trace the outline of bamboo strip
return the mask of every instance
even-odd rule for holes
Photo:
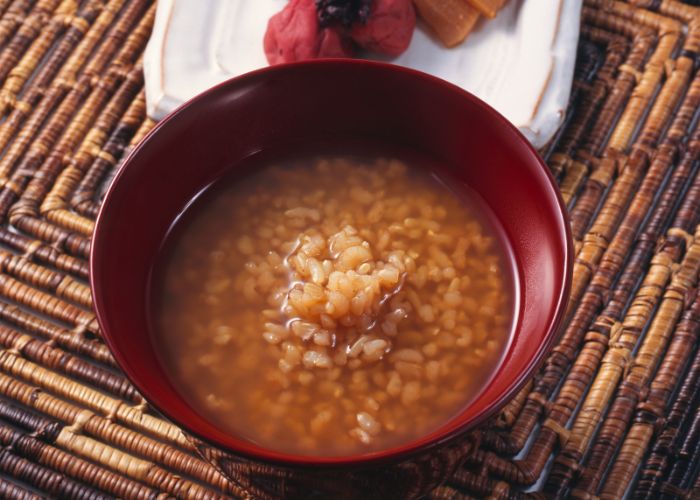
[[[77,8],[75,0],[64,0],[59,4],[59,0],[42,0],[37,3],[32,11],[25,19],[22,25],[15,34],[13,38],[0,54],[0,80],[4,80],[17,63],[21,56],[30,44],[40,35],[41,42],[36,45],[40,47],[49,46],[54,39],[59,34],[75,12]],[[38,50],[35,46],[33,50]]]
[[[56,246],[50,245],[40,240],[36,240],[3,227],[0,227],[0,242],[17,251],[21,252],[28,258],[37,260],[60,270],[84,279],[88,279],[88,267],[87,262],[73,256],[62,253]]]
[[[11,146],[4,154],[0,169],[6,177],[12,166],[23,154],[36,132],[66,92],[70,83],[64,73],[68,67],[75,73],[92,51],[113,19],[112,11],[122,6],[127,0],[114,0],[97,16],[101,8],[100,0],[95,0],[86,4],[68,30],[55,51],[33,79],[30,88],[25,91],[20,101],[15,102],[11,115],[0,126],[0,149],[5,149],[13,138]],[[27,63],[25,71],[29,73],[38,65],[38,59],[32,59]],[[7,89],[8,81],[3,88],[13,96],[18,92],[18,88]],[[83,54],[83,61],[75,62],[74,54]],[[83,33],[86,25],[90,26],[87,33]]]
[[[665,415],[666,406],[671,395],[670,388],[675,387],[692,353],[691,347],[695,344],[700,333],[700,297],[699,295],[688,310],[675,332],[671,343],[655,378],[650,386],[649,395],[644,403],[640,404],[634,423],[627,433],[601,494],[601,498],[617,498],[624,493],[641,463],[661,418]],[[700,424],[697,429],[700,433]]]
[[[0,293],[11,300],[27,306],[39,311],[42,313],[69,324],[77,324],[83,326],[93,333],[97,333],[94,313],[82,309],[68,303],[52,295],[35,289],[30,286],[25,284],[6,275],[0,274]]]
[[[95,199],[96,191],[100,182],[108,171],[116,166],[116,159],[124,155],[129,142],[145,119],[145,95],[142,91],[133,101],[123,118],[105,144],[101,152],[97,154],[89,168],[80,181],[79,185],[73,190],[70,200],[71,208],[85,217],[92,218],[96,217],[99,206]]]
[[[427,497],[431,500],[471,500],[473,497],[468,496],[461,493],[452,488],[444,486],[442,486],[433,490]]]
[[[87,308],[91,307],[92,303],[90,290],[88,286],[68,276],[44,267],[34,264],[24,256],[18,256],[8,252],[0,251],[0,272],[4,272],[17,278],[32,286],[42,288],[61,298],[69,300]]]
[[[40,500],[43,498],[27,490],[16,484],[12,483],[0,478],[0,497],[9,500]]]
[[[534,385],[533,381],[528,381],[525,385],[511,401],[501,411],[495,420],[494,425],[495,428],[503,429],[507,429],[511,427],[525,404],[528,395],[531,391]]]
[[[172,475],[152,462],[140,459],[103,444],[100,442],[71,432],[69,428],[63,428],[56,439],[56,444],[68,451],[92,461],[98,461],[117,473],[133,478],[159,490],[167,492],[179,498],[211,499],[220,497],[216,493],[208,491],[199,485],[188,480]]]
[[[156,496],[158,491],[143,486],[137,482],[88,462],[55,447],[49,445],[32,436],[15,431],[8,427],[0,424],[0,442],[5,446],[9,446],[21,457],[44,466],[50,467],[72,479],[91,486],[105,492],[121,498],[148,499]],[[6,409],[4,404],[0,403],[5,413],[10,411],[19,412],[18,408]],[[42,430],[42,435],[47,435]]]
[[[580,341],[603,303],[603,291],[608,289],[623,263],[618,256],[627,254],[634,239],[635,233],[651,208],[650,203],[658,186],[663,179],[674,150],[669,148],[665,156],[659,156],[654,165],[654,170],[645,180],[644,187],[638,191],[633,204],[634,209],[629,211],[623,221],[622,227],[627,229],[618,234],[603,260],[603,264],[595,276],[593,282],[593,288],[586,293],[564,335],[554,349],[543,372],[543,376],[536,385],[533,394],[538,394],[542,397],[530,396],[516,426],[510,434],[518,439],[510,444],[501,442],[499,438],[487,433],[484,440],[499,451],[511,453],[520,448],[531,431],[537,419],[544,409],[544,402],[564,376],[565,372],[576,357]],[[689,94],[672,130],[677,135],[682,135],[692,118],[700,96],[700,78],[692,94]],[[689,154],[684,168],[679,171],[679,180],[687,179],[688,171],[692,168],[693,156]],[[665,199],[675,199],[682,186],[677,183],[671,183]],[[648,260],[630,260],[628,266],[634,266],[634,272],[638,273]],[[632,290],[626,287],[615,291],[623,304],[627,301],[623,297],[628,296]],[[601,320],[608,330],[619,317],[620,310],[609,319]],[[658,210],[667,213],[668,204],[660,204]],[[670,138],[667,147],[672,149],[675,139]],[[578,384],[574,376],[572,383]],[[599,349],[592,345],[591,349]]]
[[[18,1],[14,1],[3,14],[0,20],[0,46],[5,45],[7,41],[12,35],[28,14],[35,0],[22,0]]]
[[[608,31],[591,23],[600,23],[596,11],[588,8],[583,8],[584,23],[581,29],[581,36],[605,47],[605,59],[601,67],[595,72],[595,76],[589,92],[590,103],[585,107],[594,109],[598,113],[591,113],[587,110],[582,111],[587,115],[585,120],[585,127],[571,131],[572,126],[568,125],[557,145],[561,152],[566,154],[569,160],[573,159],[577,147],[583,147],[591,135],[600,134],[609,128],[611,123],[615,119],[615,115],[611,118],[608,111],[615,103],[609,103],[611,93],[614,87],[620,83],[616,77],[618,72],[617,68],[629,58],[629,64],[638,64],[636,55],[630,53],[631,47],[638,47],[640,43],[635,43],[633,35],[628,37]],[[559,179],[567,170],[567,165],[563,165],[554,171]],[[561,184],[571,183],[565,181],[563,177]],[[624,73],[620,73],[621,78],[626,78]],[[622,107],[621,101],[616,105]],[[637,50],[635,54],[641,52]]]
[[[0,471],[31,485],[35,488],[44,491],[54,498],[88,498],[98,500],[109,500],[110,497],[93,488],[83,485],[64,476],[57,472],[16,455],[10,448],[4,448],[0,453]]]
[[[645,65],[644,71],[610,139],[608,147],[612,152],[623,153],[631,142],[636,126],[640,121],[651,98],[665,71],[665,64],[676,48],[682,34],[683,27],[681,23],[675,20],[644,9],[636,9],[629,5],[622,2],[606,0],[586,0],[586,5],[597,7],[605,6],[606,10],[634,22],[649,26],[658,33],[658,43],[656,49]]]
[[[0,345],[23,356],[27,359],[50,369],[58,371],[75,379],[84,381],[115,396],[133,403],[140,403],[142,398],[125,378],[101,367],[90,364],[79,358],[71,355],[60,349],[22,333],[0,325]]]
[[[5,14],[5,12],[11,4],[12,4],[13,0],[0,0],[0,17]]]
[[[601,109],[614,81],[613,76],[617,68],[623,61],[629,49],[627,39],[592,26],[584,24],[581,29],[581,36],[604,45],[606,50],[605,58],[601,66],[594,74],[592,83],[583,91],[577,94],[574,109],[574,115],[564,129],[562,136],[558,139],[556,151],[550,159],[549,165],[555,178],[560,178],[565,171],[568,173],[574,151],[581,144]],[[559,184],[564,201],[568,204],[575,193],[573,188],[565,187],[572,182],[567,178],[567,182]],[[584,12],[584,20],[592,14]]]
[[[658,254],[654,259],[641,287],[623,322],[619,338],[605,354],[592,386],[573,425],[569,441],[558,457],[550,476],[549,487],[555,490],[566,487],[573,467],[582,457],[602,416],[601,409],[606,407],[635,347],[644,327],[670,275],[672,259],[663,254]],[[689,92],[683,107],[679,112],[669,133],[655,158],[642,186],[629,209],[628,214],[618,230],[608,252],[604,256],[591,284],[600,293],[612,287],[612,280],[629,251],[634,235],[644,219],[658,188],[663,180],[677,150],[677,143],[684,134],[700,101],[700,77]],[[614,327],[626,300],[620,302],[619,297],[609,303],[588,334],[592,343],[602,342],[607,343],[610,327]],[[686,162],[686,168],[677,170],[679,175],[687,178],[687,172],[692,166],[691,162]],[[605,333],[603,339],[594,333]]]
[[[87,329],[79,325],[70,330],[57,325],[26,312],[16,306],[0,300],[0,319],[6,322],[16,326],[41,338],[45,338],[68,351],[88,357],[109,366],[116,367],[116,363],[105,344],[86,336]]]
[[[6,375],[0,374],[0,393],[40,412],[82,431],[86,435],[121,448],[130,453],[152,461],[156,461],[183,474],[191,476],[239,497],[246,497],[245,493],[232,482],[227,480],[212,466],[173,447],[183,443],[180,439],[164,444],[128,427],[113,422],[109,419],[81,408],[44,392],[37,393],[34,387]],[[32,431],[37,431],[47,424],[46,418],[36,419],[27,418],[27,413],[16,411],[12,423],[16,425],[21,425]]]
[[[143,49],[152,25],[155,11],[154,5],[139,22],[138,26],[129,35],[106,74],[94,87],[87,100],[68,126],[60,141],[56,145],[36,174],[25,168],[16,172],[10,182],[14,185],[23,185],[29,181],[22,195],[9,212],[11,223],[26,232],[50,241],[65,241],[74,240],[81,243],[80,247],[82,252],[87,252],[89,245],[84,237],[55,225],[48,224],[37,216],[38,209],[37,205],[49,189],[55,177],[63,166],[63,159],[78,143],[79,139],[87,133],[88,127],[96,118],[96,113],[105,103],[120,82],[126,79],[128,90],[123,93],[117,93],[114,107],[124,108],[128,105],[127,98],[133,90],[134,85],[140,83],[140,67],[138,63],[129,80],[123,72],[123,65],[132,59]],[[53,215],[61,221],[70,220],[69,228],[87,235],[92,233],[92,222],[66,211],[62,211]],[[101,67],[102,63],[98,64],[93,62],[93,66],[88,65],[78,84],[88,78],[94,70],[92,66]],[[62,105],[66,103],[74,95],[71,91]],[[10,190],[6,199],[16,197]],[[115,113],[111,112],[108,116],[116,121]],[[111,36],[118,39],[121,35],[113,32]],[[47,213],[49,220],[56,220]],[[114,124],[110,122],[109,129]]]
[[[611,185],[613,172],[622,172],[619,182],[614,183],[599,213],[583,240],[583,244],[575,260],[571,297],[573,303],[577,303],[581,297],[626,210],[631,198],[647,167],[651,150],[657,143],[689,81],[692,67],[680,66],[664,84],[641,130],[638,142],[634,146],[628,159],[623,156],[632,137],[632,131],[636,126],[662,77],[664,70],[663,63],[669,58],[677,43],[681,29],[680,23],[652,14],[637,17],[640,22],[647,22],[659,31],[659,43],[644,67],[644,72],[631,97],[610,140],[598,169],[590,178],[600,182],[601,191]],[[575,207],[571,214],[573,222],[576,211]],[[616,12],[628,12],[617,8]]]
[[[98,109],[85,105],[85,100],[89,94],[93,96],[90,105],[95,105],[104,97],[100,87],[92,94],[92,79],[108,62],[118,49],[127,27],[133,23],[141,8],[135,1],[110,30],[114,43],[101,44],[85,64],[80,78],[76,81],[78,71],[83,67],[83,62],[79,62],[73,58],[79,51],[74,52],[60,71],[49,90],[30,117],[10,149],[0,160],[0,184],[5,183],[6,189],[0,193],[0,213],[5,214],[9,208],[16,200],[31,174],[38,170],[44,161],[53,164],[62,160],[62,155],[77,140],[76,136],[89,120],[89,116]],[[67,237],[64,242],[70,254],[76,252],[86,258],[88,245],[83,239]],[[72,121],[70,125],[66,128],[76,109],[81,109]],[[55,145],[58,151],[52,155],[48,153]],[[106,77],[110,82],[115,76],[109,73]],[[24,153],[29,141],[33,141],[31,147]],[[48,121],[39,128],[49,114]],[[12,178],[8,178],[12,172],[16,172]],[[87,36],[83,41],[90,40]],[[55,235],[56,240],[61,235]]]
[[[81,146],[73,156],[68,167],[62,171],[53,184],[53,186],[39,208],[40,214],[49,221],[69,230],[80,232],[87,236],[91,236],[94,226],[93,220],[76,214],[68,209],[67,198],[75,189],[83,176],[87,166],[99,156],[100,151],[107,141],[110,132],[118,126],[117,122],[122,113],[126,112],[129,104],[139,103],[133,99],[142,85],[142,65],[136,65],[134,69],[130,71],[126,78],[101,117],[111,116],[111,120],[107,122],[103,119],[101,123],[97,122],[90,132]],[[102,149],[102,157],[107,157],[103,160],[110,165],[113,157],[108,157]],[[32,205],[32,217],[39,217],[36,208]],[[119,134],[131,134],[129,130],[125,131],[122,126],[119,130]]]
[[[123,153],[123,157],[126,157],[140,140],[154,127],[155,123],[152,119],[146,118],[132,138],[129,145]],[[101,184],[102,188],[100,193],[94,193],[101,199],[104,195],[107,187],[120,167],[119,163],[112,166],[103,179],[96,178],[94,188],[96,191],[98,188],[97,182]],[[89,200],[82,208],[89,217],[96,217],[99,209],[99,203],[94,200]]]
[[[576,242],[580,242],[584,235],[589,224],[595,213],[616,166],[615,158],[606,158],[600,162],[600,157],[605,155],[606,148],[609,144],[610,128],[628,127],[620,122],[623,110],[636,87],[638,76],[642,71],[649,52],[656,41],[656,32],[651,28],[643,24],[632,24],[619,17],[602,10],[589,10],[584,7],[584,15],[589,15],[596,26],[622,33],[631,39],[631,46],[625,62],[619,66],[616,79],[610,90],[603,108],[581,148],[576,152],[574,157],[578,168],[564,182],[568,192],[577,193],[581,190],[571,211],[572,234]],[[596,175],[586,179],[589,171]],[[577,244],[577,253],[581,245]]]
[[[687,493],[687,488],[692,487],[693,473],[697,474],[697,466],[700,447],[700,412],[697,408],[692,422],[686,431],[686,435],[679,449],[677,458],[672,467],[667,480],[661,487],[661,492],[665,493],[669,496],[674,495],[682,497],[693,498]]]
[[[623,437],[621,433],[625,428],[622,424],[629,421],[641,392],[647,385],[659,362],[664,349],[673,331],[676,322],[681,314],[686,291],[696,284],[700,267],[700,245],[696,244],[691,246],[680,268],[674,275],[673,281],[666,291],[662,302],[624,381],[611,405],[607,419],[600,429],[588,460],[589,465],[585,470],[577,490],[573,492],[574,496],[596,489],[605,471],[604,465],[610,463],[610,457]],[[614,472],[607,484],[611,484],[618,479],[615,474],[624,474],[624,472]],[[696,234],[696,239],[700,234],[700,228]]]
[[[682,431],[688,426],[700,394],[700,352],[696,344],[695,358],[683,381],[677,396],[666,419],[665,427],[651,449],[651,453],[647,459],[634,495],[635,500],[650,499],[658,497],[670,469],[678,458],[676,451],[680,446],[683,438]]]
[[[144,433],[149,434],[182,447],[191,449],[191,445],[176,426],[168,422],[144,413],[142,406],[131,406],[120,400],[106,395],[92,388],[77,383],[45,368],[22,358],[10,351],[0,351],[0,368],[7,373],[43,388],[59,396],[76,402],[94,411],[110,417]]]

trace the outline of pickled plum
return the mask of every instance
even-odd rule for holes
[[[335,28],[321,28],[318,21],[316,6],[314,0],[291,0],[282,11],[270,18],[264,40],[264,48],[267,59],[271,65],[316,58],[333,57],[351,57],[354,53],[352,43]]]

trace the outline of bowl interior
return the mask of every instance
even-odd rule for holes
[[[480,100],[438,79],[398,67],[363,61],[317,61],[265,69],[227,82],[194,99],[159,124],[128,158],[107,194],[97,221],[91,253],[91,281],[95,305],[105,338],[127,376],[156,408],[191,432],[220,447],[263,460],[295,464],[346,464],[385,460],[438,443],[482,421],[513,395],[545,354],[554,337],[568,291],[571,253],[567,224],[563,208],[552,181],[539,157],[514,127]],[[360,456],[324,458],[295,456],[271,451],[224,433],[190,407],[171,384],[158,360],[148,327],[148,279],[168,229],[190,199],[224,173],[255,153],[336,138],[357,138],[411,146],[441,162],[459,182],[463,182],[482,196],[504,229],[516,262],[519,290],[519,303],[513,338],[502,363],[490,383],[462,413],[430,435],[397,448]]]

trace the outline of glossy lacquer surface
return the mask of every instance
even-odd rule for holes
[[[91,258],[91,283],[95,305],[104,336],[123,371],[155,408],[193,434],[227,451],[261,460],[292,465],[352,465],[394,461],[433,446],[439,446],[473,428],[507,402],[538,365],[555,338],[568,293],[572,253],[565,210],[545,165],[523,136],[501,116],[474,96],[441,80],[407,69],[368,61],[325,60],[268,68],[228,81],[196,97],[160,122],[124,163],[105,198],[94,233]],[[351,142],[363,139],[417,149],[449,168],[449,177],[461,181],[480,194],[501,224],[514,256],[518,285],[518,307],[512,340],[501,366],[483,392],[462,412],[433,433],[399,447],[363,455],[326,458],[296,456],[274,452],[222,432],[191,408],[166,378],[149,331],[148,286],[150,273],[169,227],[193,197],[227,171],[234,169],[252,154],[280,150],[320,141],[341,141],[346,138]]]

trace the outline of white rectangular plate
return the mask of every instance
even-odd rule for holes
[[[481,20],[465,42],[454,48],[444,48],[420,22],[408,50],[391,62],[435,75],[468,90],[491,105],[517,126],[536,147],[544,146],[554,134],[563,120],[572,84],[582,0],[509,0],[494,20]],[[262,42],[269,18],[284,7],[288,0],[159,0],[154,30],[145,54],[146,93],[149,115],[158,120],[196,94],[224,80],[267,65]]]

